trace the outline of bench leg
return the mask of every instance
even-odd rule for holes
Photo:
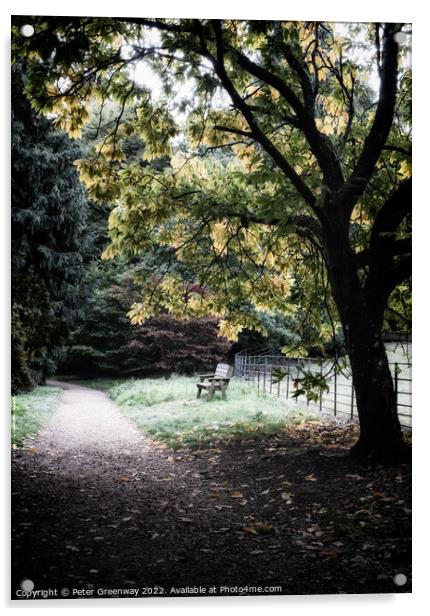
[[[226,400],[226,387],[224,386],[221,387],[221,391],[222,399],[225,400]]]
[[[211,386],[208,390],[208,396],[207,398],[209,402],[213,397],[214,393],[214,388],[212,387]]]
[[[201,396],[202,390],[203,389],[197,386],[197,398],[200,398]]]

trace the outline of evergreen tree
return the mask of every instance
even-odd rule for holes
[[[36,115],[24,94],[25,76],[20,65],[15,64],[12,73],[12,358],[12,386],[15,391],[29,388],[43,381],[53,370],[60,355],[69,323],[79,310],[82,294],[80,283],[83,273],[83,262],[88,246],[86,223],[88,206],[84,189],[80,183],[73,162],[79,155],[79,146],[71,141],[65,133],[54,129],[48,119]]]

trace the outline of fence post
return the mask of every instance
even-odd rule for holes
[[[263,382],[263,388],[265,394],[266,392],[266,378],[267,364],[267,360],[265,357],[264,365]]]
[[[297,362],[297,379],[296,383],[297,381],[296,390],[298,387],[298,380],[300,373],[299,365]],[[296,403],[297,405],[298,403],[298,399],[297,395],[295,399]]]
[[[336,418],[337,410],[337,373],[335,370],[334,379],[334,415]]]
[[[289,397],[290,378],[290,366],[288,363],[287,376],[287,382],[286,395],[286,399],[290,398]]]
[[[354,386],[352,378],[352,374],[351,377],[351,420],[353,419],[354,415]]]
[[[273,366],[271,363],[270,368],[270,389],[269,391],[271,395],[272,393],[272,383],[273,373],[272,375],[273,370]]]
[[[323,393],[322,389],[320,393],[319,407],[319,411],[321,414],[322,410],[322,401]],[[323,363],[321,363],[320,373],[322,378],[323,372]]]
[[[396,361],[394,364],[394,385],[395,393],[396,407],[397,412],[398,410],[398,364]]]

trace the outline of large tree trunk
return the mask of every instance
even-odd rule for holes
[[[384,461],[398,461],[409,455],[409,450],[404,441],[397,413],[397,404],[393,381],[381,333],[385,305],[385,301],[367,297],[358,276],[354,255],[351,250],[345,227],[338,226],[329,230],[326,236],[326,256],[328,272],[334,297],[343,326],[347,350],[350,361],[360,424],[360,436],[350,453],[358,457]]]
[[[379,460],[394,461],[400,459],[406,454],[406,450],[398,417],[396,396],[393,384],[393,380],[380,331],[375,330],[364,309],[362,315],[356,319],[352,318],[349,326],[348,349],[360,423],[360,438],[351,452],[355,455]]]

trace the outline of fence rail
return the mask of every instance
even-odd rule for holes
[[[306,402],[305,397],[294,397],[302,371],[317,373],[324,373],[329,366],[328,362],[324,364],[308,358],[301,358],[289,359],[267,347],[260,347],[253,350],[242,351],[235,355],[235,377],[245,380],[265,393],[279,397],[283,397],[295,404],[305,404],[310,410],[327,413],[337,416],[348,417],[353,420],[358,419],[356,400],[351,374],[348,366],[340,373],[333,373],[327,378],[328,392],[323,392],[316,401]],[[389,363],[393,378],[396,396],[398,417],[402,426],[406,428],[412,428],[412,365],[410,361],[397,361]],[[285,378],[278,383],[274,383],[274,370],[283,370],[286,374]]]

